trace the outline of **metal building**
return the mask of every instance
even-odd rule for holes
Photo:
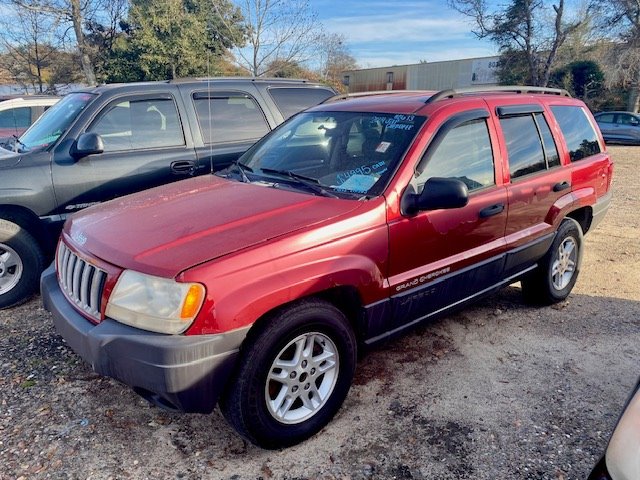
[[[347,71],[343,72],[343,82],[351,93],[368,91],[387,90],[441,90],[451,88],[467,87],[477,85],[498,85],[497,70],[499,56],[485,57],[457,60],[365,69]]]

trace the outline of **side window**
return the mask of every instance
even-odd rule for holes
[[[270,88],[269,92],[273,100],[285,119],[290,117],[295,114],[310,107],[318,104],[330,97],[334,95],[334,92],[328,89],[319,87],[313,88],[277,87],[279,88]]]
[[[204,143],[236,142],[257,140],[270,131],[262,111],[253,98],[245,94],[237,93],[209,93],[204,92],[194,94],[193,99],[199,125]]]
[[[604,113],[606,114],[602,114],[597,117],[597,121],[600,123],[614,123],[614,114],[612,113]]]
[[[578,106],[552,106],[551,109],[559,124],[569,151],[571,161],[576,161],[601,152],[597,136],[595,131],[582,108]]]
[[[536,124],[532,115],[528,114],[500,118],[500,122],[503,132],[507,149],[510,174],[511,178],[513,179],[546,169],[545,157],[543,148]]]
[[[448,132],[440,144],[435,147],[435,151],[429,152],[422,162],[427,161],[426,165],[418,165],[417,192],[421,192],[428,178],[437,177],[456,178],[464,182],[467,186],[469,191],[475,190],[495,184],[494,163],[488,128],[484,119],[480,119],[463,124]]]
[[[627,114],[618,114],[617,123],[625,125],[638,125],[638,119],[634,116]]]
[[[536,121],[543,143],[545,155],[548,167],[560,166],[560,161],[558,151],[548,124],[542,113],[536,113],[535,116]]]
[[[115,151],[135,149],[157,148],[184,145],[184,138],[175,103],[172,99],[163,98],[161,99],[149,99],[118,101],[111,104],[103,111],[97,121],[92,124],[88,131],[94,132],[100,135],[104,141],[105,151]]]
[[[0,128],[25,128],[30,126],[31,122],[31,107],[20,107],[2,111],[0,113]]]

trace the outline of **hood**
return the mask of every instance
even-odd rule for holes
[[[20,159],[20,154],[6,149],[0,146],[0,168],[6,168],[11,167],[18,163]]]
[[[189,267],[265,242],[269,240],[347,213],[361,206],[359,201],[329,198],[222,179],[211,174],[155,188],[92,207],[72,216],[65,225],[65,233],[83,250],[114,265],[160,276],[173,277]]]

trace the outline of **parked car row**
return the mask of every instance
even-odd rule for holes
[[[335,94],[330,87],[301,80],[269,79],[216,78],[203,80],[116,84],[76,91],[67,95],[13,143],[11,151],[0,149],[0,308],[16,305],[37,290],[40,273],[51,258],[62,224],[70,214],[88,206],[151,187],[222,169],[230,165],[256,141],[290,116]]]
[[[560,90],[508,86],[493,92],[396,93],[325,101],[335,93],[324,86],[301,81],[216,79],[200,81],[105,86],[71,93],[7,150],[0,150],[0,307],[16,304],[32,292],[63,221],[67,220],[53,265],[42,276],[43,301],[65,341],[98,372],[116,378],[159,407],[209,413],[219,401],[224,416],[245,439],[269,449],[295,444],[320,430],[339,409],[349,389],[358,351],[521,279],[526,299],[549,304],[567,298],[578,277],[584,234],[593,229],[606,213],[611,196],[612,163],[589,109]],[[637,387],[602,459],[592,473],[591,480],[628,480],[640,478],[637,455],[640,394]],[[608,133],[602,125],[625,119],[620,111],[595,115],[607,140],[627,140],[620,132]],[[326,103],[294,117],[272,131],[290,116],[322,101]],[[159,185],[212,172],[218,173],[169,185]],[[71,212],[96,205],[70,218]]]

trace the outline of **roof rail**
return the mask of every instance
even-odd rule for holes
[[[223,80],[228,81],[239,80],[257,82],[263,82],[276,81],[282,83],[289,83],[298,84],[311,83],[308,79],[278,78],[280,77],[259,77],[237,76],[222,76],[218,77],[186,77],[168,80],[168,83],[174,84],[198,82],[216,81]]]
[[[442,99],[458,97],[466,94],[492,92],[510,92],[520,94],[532,93],[551,94],[560,96],[571,97],[568,91],[564,89],[533,86],[487,86],[485,87],[469,87],[443,90],[430,97],[425,103],[432,103]]]
[[[422,93],[426,95],[433,92],[425,90],[379,90],[375,91],[369,91],[349,93],[335,95],[324,100],[321,104],[335,102],[333,101],[345,100],[351,98],[355,98],[367,96],[372,96],[390,94]]]

